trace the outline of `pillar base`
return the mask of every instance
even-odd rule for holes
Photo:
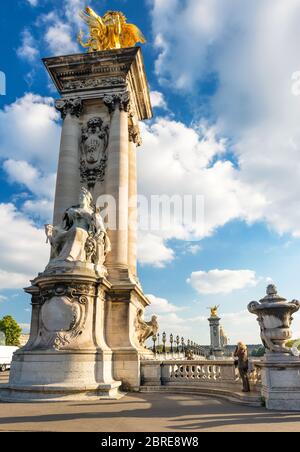
[[[268,358],[266,361],[259,364],[262,374],[262,396],[265,400],[266,408],[270,410],[285,411],[300,411],[300,365],[299,358],[287,357],[282,361],[278,360],[275,363],[276,355],[274,355],[273,359]]]
[[[54,400],[75,400],[94,397],[96,399],[103,398],[116,399],[123,395],[118,391],[122,383],[113,380],[111,376],[111,366],[112,352],[100,353],[88,351],[58,352],[50,351],[40,352],[32,352],[21,350],[15,354],[11,368],[10,380],[8,385],[0,387],[0,400],[20,401],[41,400],[41,401]]]
[[[75,386],[67,387],[69,386],[58,387],[49,385],[47,386],[31,386],[27,387],[15,386],[4,386],[0,387],[0,402],[14,402],[18,403],[27,402],[51,402],[74,401],[86,400],[90,401],[105,400],[118,400],[126,395],[118,390],[121,384],[120,382],[109,385],[86,386],[86,387]]]
[[[138,312],[140,309],[144,310],[150,303],[143,293],[140,286],[127,281],[127,283],[121,283],[113,285],[107,292],[105,325],[107,343],[113,353],[113,375],[115,380],[122,381],[122,390],[135,392],[139,391],[141,383],[141,374],[140,363],[142,359],[149,359],[154,357],[153,352],[147,349],[138,342],[138,327],[136,323]]]

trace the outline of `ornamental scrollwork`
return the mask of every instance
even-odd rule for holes
[[[130,95],[128,91],[118,94],[108,95],[104,97],[103,101],[105,105],[106,105],[108,109],[110,114],[114,112],[116,110],[117,106],[119,107],[120,111],[124,111],[128,113],[130,112]]]
[[[83,108],[83,103],[81,98],[76,98],[74,99],[62,99],[56,100],[55,104],[55,108],[61,113],[62,119],[65,119],[69,113],[71,116],[75,116],[79,118],[82,112]]]

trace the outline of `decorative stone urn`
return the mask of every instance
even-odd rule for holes
[[[261,338],[268,355],[273,354],[291,354],[293,353],[291,349],[286,347],[286,343],[292,338],[291,326],[293,319],[292,315],[300,309],[300,302],[296,300],[289,302],[278,294],[277,289],[275,285],[269,285],[267,288],[267,295],[258,302],[254,301],[247,306],[250,313],[257,315],[261,331]]]

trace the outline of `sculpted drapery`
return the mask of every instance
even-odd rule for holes
[[[91,194],[87,189],[82,188],[78,205],[68,208],[65,213],[62,224],[59,226],[46,225],[46,234],[51,246],[51,258],[50,265],[60,262],[75,262],[92,263],[96,265],[103,265],[107,255],[111,250],[111,245],[100,212],[94,207]]]

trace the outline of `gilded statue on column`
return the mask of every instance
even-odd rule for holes
[[[211,317],[214,318],[218,317],[218,311],[220,307],[220,305],[219,305],[217,306],[216,306],[208,308],[209,309],[211,313]]]
[[[78,36],[78,42],[90,52],[94,52],[98,51],[133,47],[139,42],[143,44],[147,41],[137,26],[127,23],[127,19],[123,13],[118,11],[109,11],[105,13],[103,17],[100,16],[88,6],[84,11],[80,11],[79,15],[82,19],[89,27],[90,36],[87,42],[83,42],[83,33],[81,30]]]

